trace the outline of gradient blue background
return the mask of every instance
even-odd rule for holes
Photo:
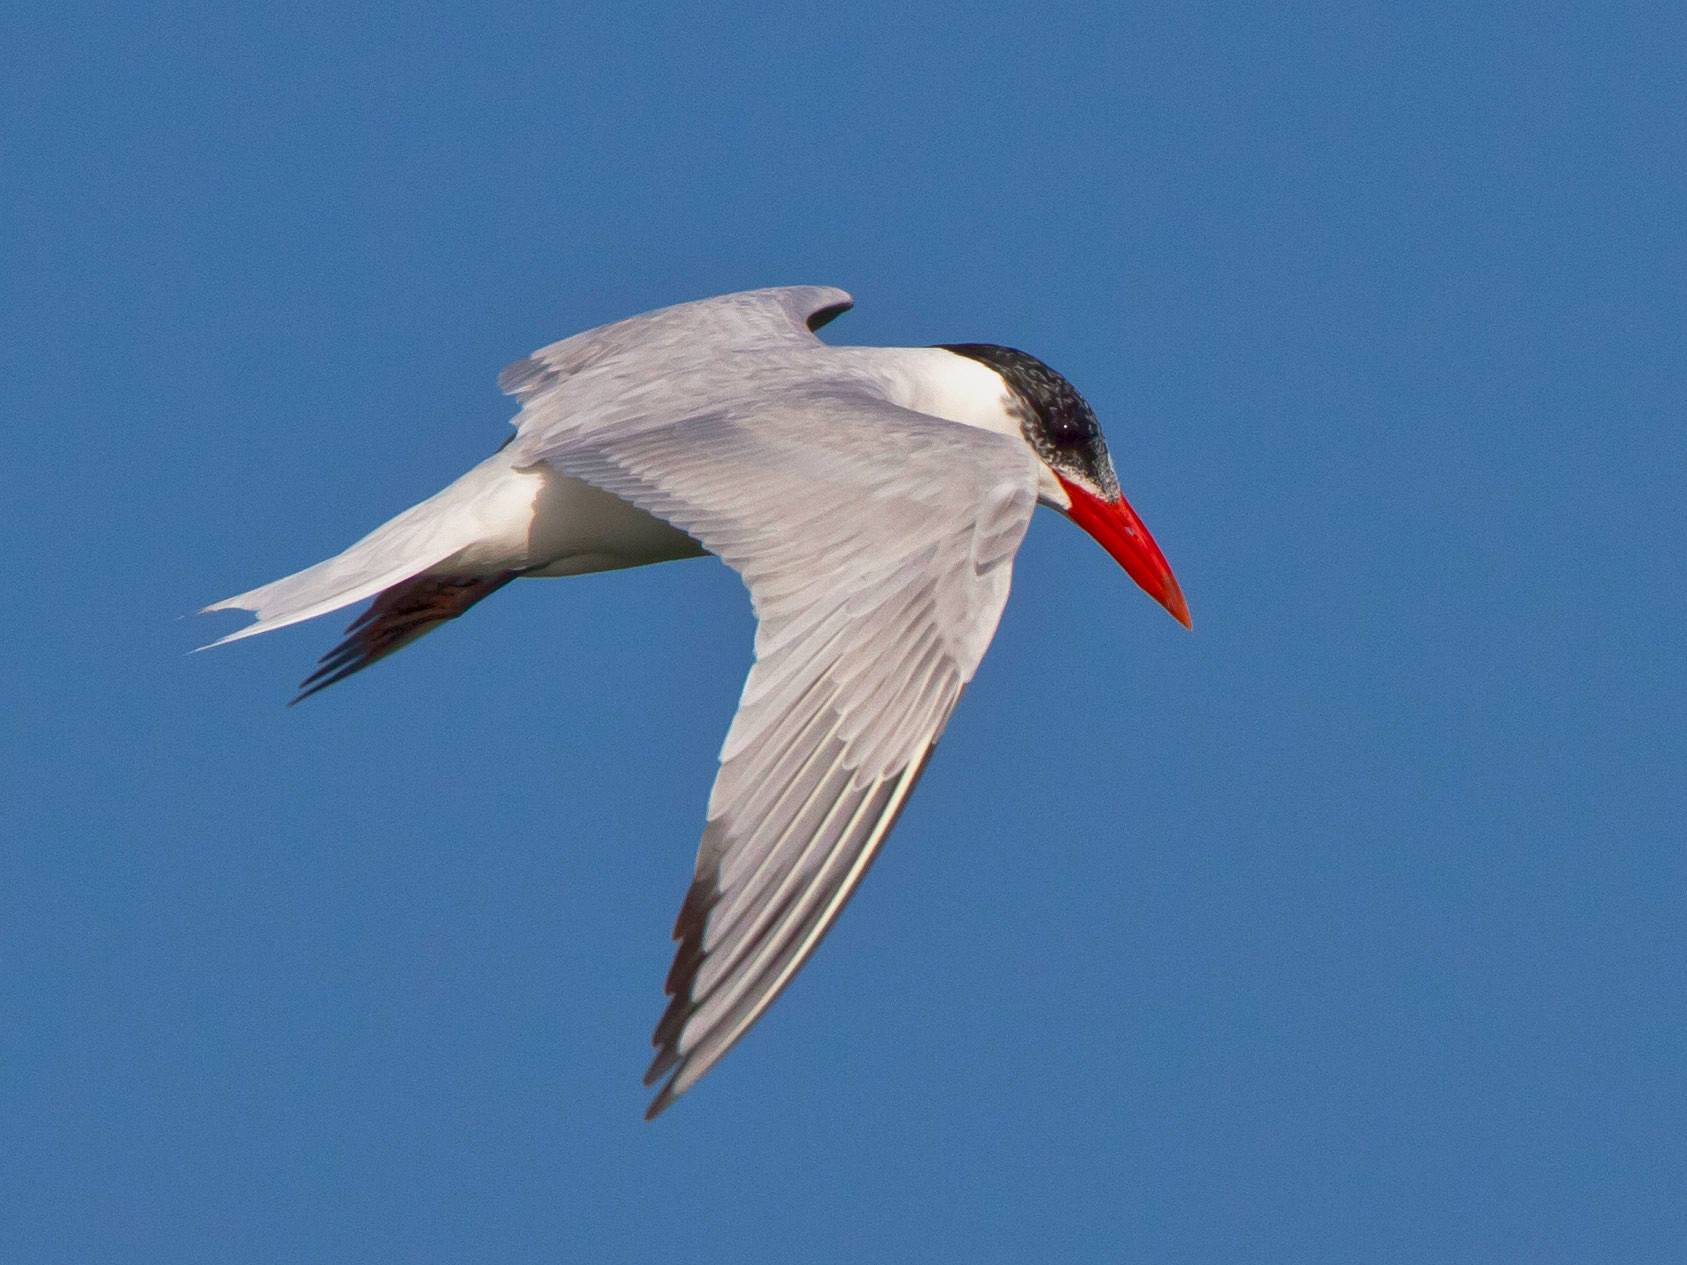
[[[1687,744],[1683,738],[1683,479],[1687,472],[1687,15],[1679,4],[497,6],[416,4],[386,8],[58,5],[0,20],[1,509],[9,540],[0,911],[0,1255],[17,1262],[1025,1261],[1679,1261],[1687,1238]],[[653,305],[789,281],[839,284],[858,298],[833,342],[1002,341],[1035,350],[1080,385],[1107,426],[1126,490],[1177,568],[1197,624],[1185,634],[1075,528],[1044,514],[1027,539],[1002,629],[895,839],[830,940],[763,1025],[666,1118],[644,1125],[639,1081],[716,751],[750,655],[743,588],[714,561],[513,588],[397,659],[292,711],[281,707],[344,617],[188,658],[236,619],[176,617],[328,555],[481,458],[506,432],[497,369],[544,342]]]

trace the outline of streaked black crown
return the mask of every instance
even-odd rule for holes
[[[999,372],[1020,405],[1022,434],[1038,456],[1057,472],[1086,483],[1109,500],[1119,496],[1118,483],[1102,432],[1092,409],[1067,379],[1035,356],[1013,348],[991,344],[942,344],[941,348],[980,362]]]

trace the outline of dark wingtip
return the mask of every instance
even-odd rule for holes
[[[338,661],[320,669],[301,681],[298,687],[300,692],[285,705],[290,708],[295,706],[307,698],[359,671],[374,660],[369,660],[342,667]]]
[[[664,991],[670,999],[653,1032],[651,1042],[657,1051],[643,1077],[644,1086],[649,1087],[679,1067],[684,1058],[679,1048],[679,1041],[685,1025],[696,1008],[691,996],[696,977],[704,958],[703,937],[708,915],[720,898],[717,872],[708,872],[693,880],[682,903],[671,936],[679,944],[664,984]],[[677,1098],[670,1079],[652,1102],[645,1118],[652,1119],[663,1111]]]
[[[673,1093],[670,1081],[652,1100],[645,1110],[643,1117],[645,1121],[653,1121],[670,1107],[677,1099],[678,1095]]]
[[[643,1076],[642,1083],[646,1088],[651,1087],[678,1064],[680,1057],[676,1047],[672,1045],[664,1045],[655,1056]]]
[[[853,299],[821,308],[809,315],[806,320],[806,326],[810,332],[816,332],[820,329],[854,307]]]
[[[318,660],[318,668],[300,683],[300,693],[288,703],[289,707],[397,651],[440,624],[458,616],[518,576],[520,572],[511,571],[482,576],[418,576],[388,588],[346,628],[344,639]]]

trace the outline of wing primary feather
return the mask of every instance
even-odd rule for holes
[[[693,986],[694,998],[700,1006],[711,1000],[717,986],[732,978],[748,955],[752,954],[777,922],[777,912],[792,893],[800,893],[820,868],[808,864],[818,849],[831,847],[831,835],[841,810],[853,795],[857,802],[867,793],[855,787],[851,770],[835,764],[825,778],[783,828],[780,839],[768,851],[768,857],[777,857],[785,839],[803,839],[803,846],[769,869],[764,869],[741,903],[734,901],[733,917],[712,952],[707,950],[709,935],[705,938],[706,952]],[[728,893],[724,900],[729,902],[736,893]],[[845,813],[854,813],[853,804]]]
[[[831,735],[815,751],[770,810],[770,814],[747,839],[737,842],[729,859],[722,862],[721,875],[723,894],[719,925],[712,925],[705,941],[706,951],[718,945],[736,922],[741,911],[754,902],[770,878],[787,872],[795,858],[777,863],[780,846],[796,832],[804,817],[832,783],[842,780],[833,795],[841,794],[849,779],[848,769],[840,770],[839,762],[846,746]],[[740,853],[744,853],[743,862],[733,867]],[[770,863],[774,869],[768,877]]]
[[[870,834],[851,862],[843,878],[832,887],[831,893],[795,950],[788,956],[777,980],[763,993],[754,1013],[739,1023],[721,1049],[729,1048],[774,1000],[822,939],[858,886],[860,880],[876,858],[879,848],[898,820],[909,795],[922,775],[935,745],[934,741],[925,751],[919,761],[906,770],[896,784],[888,803],[877,811],[875,824]]]
[[[752,913],[729,944],[723,943],[714,955],[706,955],[693,991],[698,1008],[726,1009],[757,979],[768,955],[779,947],[781,922],[793,903],[812,893],[835,848],[848,839],[850,830],[879,784],[855,787],[847,769],[838,769],[832,776],[842,784],[824,805],[814,805],[819,819],[810,826],[799,817],[786,828],[789,836],[804,839],[803,846],[759,894]]]
[[[457,617],[520,575],[513,569],[489,575],[450,576],[420,575],[382,591],[367,609],[348,625],[345,638],[319,660],[317,669],[301,682],[299,694],[287,705],[292,706],[406,646],[444,622]]]
[[[712,1030],[693,1048],[681,1054],[676,1043],[659,1055],[652,1068],[661,1067],[646,1083],[651,1085],[661,1074],[673,1074],[652,1100],[644,1116],[649,1120],[661,1114],[719,1060],[767,1010],[828,933],[896,823],[935,750],[935,737],[918,759],[893,780],[880,784],[893,786],[889,799],[837,882],[803,921],[801,934],[773,965],[773,974],[752,994],[743,996],[728,1019],[731,1027]]]
[[[704,944],[709,916],[723,897],[721,860],[727,849],[722,842],[727,827],[715,819],[707,825],[699,851],[699,869],[677,916],[672,936],[679,944],[663,987],[671,999],[651,1039],[660,1050],[676,1034],[693,1007],[691,987],[705,956]],[[812,716],[791,736],[781,758],[783,762],[803,754],[806,746],[801,741],[808,728],[831,717],[834,729],[837,715],[827,709],[828,698],[821,698]],[[827,748],[823,737],[792,774],[793,785],[808,765]],[[792,710],[821,690],[825,682],[820,678],[804,691]],[[661,1074],[656,1065],[663,1060],[660,1052],[645,1080],[648,1086]]]
[[[722,1051],[753,1023],[753,1015],[765,1009],[783,986],[783,968],[801,954],[816,923],[823,918],[843,879],[836,877],[836,862],[857,834],[858,823],[876,821],[883,813],[897,783],[887,780],[858,795],[837,838],[828,842],[827,853],[809,886],[788,891],[774,908],[768,929],[759,939],[756,955],[740,970],[740,982],[721,997],[708,997],[699,1006],[696,1022],[706,1026],[693,1048],[699,1050],[718,1032]],[[718,1001],[716,1017],[705,1013]],[[844,879],[853,866],[845,866]]]
[[[785,776],[795,776],[812,756],[813,749],[823,747],[836,728],[816,729],[840,714],[831,706],[836,691],[823,679],[804,689],[783,711],[763,721],[756,706],[742,707],[733,729],[753,729],[759,749],[776,753],[771,763],[759,766],[736,747],[731,731],[723,747],[720,775],[708,809],[711,821],[722,816],[729,802],[735,815],[750,821],[750,804],[758,813],[767,811],[786,791]],[[753,777],[753,785],[740,789],[740,776]]]

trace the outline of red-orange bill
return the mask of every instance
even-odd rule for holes
[[[1071,500],[1068,516],[1101,544],[1120,564],[1137,584],[1187,628],[1192,628],[1188,607],[1177,581],[1159,548],[1140,519],[1122,495],[1115,501],[1107,501],[1061,477],[1060,482]]]

